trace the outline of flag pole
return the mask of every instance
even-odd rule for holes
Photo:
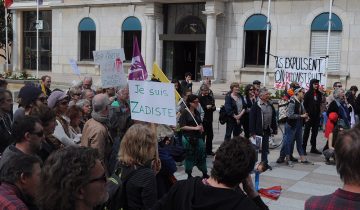
[[[330,43],[330,39],[332,23],[332,12],[333,0],[330,0],[329,10],[329,14],[328,29],[327,41],[326,52],[326,64],[325,81],[325,86],[327,82],[328,70],[329,54]]]
[[[8,68],[8,63],[9,65],[8,59],[9,61],[8,56],[9,52],[8,51],[8,19],[7,21],[8,11],[6,5],[5,8],[5,24],[6,40],[6,44],[5,42],[6,46],[5,48],[6,60],[6,71],[7,73],[9,69]]]
[[[37,10],[36,11],[37,15],[36,24],[36,47],[37,45],[36,49],[37,53],[36,54],[36,78],[39,78],[39,0],[36,1],[37,6]]]
[[[263,77],[264,86],[266,86],[266,82],[267,68],[268,57],[269,51],[268,53],[269,38],[270,22],[270,12],[271,4],[271,0],[268,0],[268,7],[267,16],[266,33],[266,40],[265,55],[264,72],[264,79]]]

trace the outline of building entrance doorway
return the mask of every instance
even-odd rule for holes
[[[174,43],[173,70],[173,78],[183,79],[186,72],[192,73],[193,77],[192,79],[196,81],[200,79],[200,69],[203,64],[204,66],[205,55],[204,50],[205,52],[205,43],[199,42],[188,42],[178,41]]]

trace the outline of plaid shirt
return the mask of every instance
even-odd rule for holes
[[[345,191],[341,189],[338,189],[333,193],[329,195],[321,196],[314,196],[308,199],[305,204],[305,210],[329,210],[327,209],[336,210],[359,210],[360,208],[360,193],[356,193]]]
[[[19,197],[21,193],[19,191],[16,186],[10,184],[4,183],[3,182],[0,186],[0,209],[7,210],[28,210],[28,208],[23,201]]]

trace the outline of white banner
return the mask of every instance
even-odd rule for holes
[[[129,93],[130,97],[131,119],[155,123],[161,124],[172,125],[176,126],[176,114],[175,91],[173,83],[165,83],[157,82],[143,81],[129,80]]]
[[[326,64],[326,58],[300,57],[281,57],[275,56],[276,64],[275,68],[274,83],[274,87],[277,89],[283,89],[291,83],[296,81],[301,86],[307,89],[309,88],[309,84],[311,79],[318,79],[320,86],[326,87],[326,80],[325,76]]]
[[[101,81],[103,89],[104,88],[114,87],[121,86],[125,86],[127,82],[125,72],[124,74],[123,62],[125,59],[124,50],[122,49],[113,49],[115,50],[93,51],[94,61],[96,63],[100,65]]]

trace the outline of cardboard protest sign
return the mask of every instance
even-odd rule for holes
[[[201,72],[200,70],[201,76],[204,80],[205,78],[214,79],[213,69],[213,65],[204,65],[206,66],[201,66]]]
[[[326,86],[326,77],[325,73],[326,65],[326,58],[302,57],[281,57],[275,56],[276,63],[275,72],[274,79],[275,77],[274,87],[277,89],[283,89],[287,86],[292,82],[298,82],[300,86],[301,86],[307,89],[309,88],[309,84],[311,79],[318,79],[321,86]]]
[[[175,91],[173,83],[165,83],[157,82],[143,81],[129,80],[129,93],[130,97],[131,119],[161,124],[172,125],[176,126],[176,114],[175,95]]]
[[[80,74],[81,74],[76,61],[77,60],[71,59],[70,58],[69,62],[74,74],[80,76]]]
[[[94,62],[100,65],[101,80],[102,86],[104,88],[122,86],[126,85],[127,82],[125,72],[124,74],[123,62],[125,58],[124,51],[123,49],[116,49],[112,50],[94,51],[93,50]]]

